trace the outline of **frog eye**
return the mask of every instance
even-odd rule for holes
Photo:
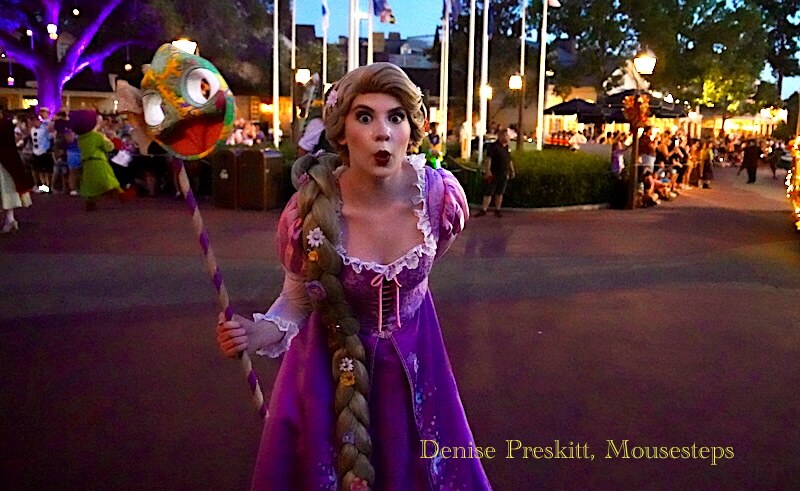
[[[146,124],[150,126],[158,126],[165,120],[165,114],[162,107],[162,99],[160,95],[156,94],[145,94],[142,98],[142,102],[144,117]]]
[[[189,99],[196,104],[201,105],[207,102],[219,91],[220,87],[219,80],[215,74],[208,69],[200,68],[196,68],[188,73],[185,80],[187,94]]]

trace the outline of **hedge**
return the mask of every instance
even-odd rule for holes
[[[516,179],[510,180],[503,202],[503,206],[523,208],[553,207],[590,204],[609,203],[615,190],[616,180],[610,170],[610,161],[600,156],[579,151],[575,152],[563,149],[545,149],[541,151],[533,151],[511,152],[516,171]],[[483,180],[478,167],[474,155],[470,163],[459,159],[447,159],[448,167],[458,178],[465,190],[469,201],[476,204],[481,202],[483,191]]]

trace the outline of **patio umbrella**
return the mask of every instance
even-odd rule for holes
[[[572,99],[550,107],[544,110],[544,114],[549,115],[579,115],[577,116],[585,115],[589,116],[594,115],[601,115],[600,109],[598,105],[582,99]]]

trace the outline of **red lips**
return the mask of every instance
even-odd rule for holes
[[[374,157],[376,161],[379,165],[386,165],[388,164],[391,157],[391,153],[388,151],[384,150],[380,150],[374,154]]]

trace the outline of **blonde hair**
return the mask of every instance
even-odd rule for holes
[[[423,103],[421,90],[413,83],[402,69],[390,63],[382,62],[358,68],[348,73],[334,85],[330,91],[324,107],[323,118],[325,125],[326,138],[340,155],[345,163],[348,163],[349,154],[346,146],[338,143],[344,136],[346,118],[354,99],[360,94],[375,93],[387,94],[397,98],[407,115],[411,130],[408,151],[415,151],[425,136],[424,126],[427,116],[427,112]]]
[[[324,296],[314,295],[312,301],[314,309],[320,313],[322,324],[328,328],[328,343],[332,356],[332,375],[336,384],[333,408],[336,414],[335,443],[338,447],[337,471],[341,491],[347,491],[356,479],[364,480],[372,489],[375,479],[375,472],[370,460],[372,445],[368,429],[370,420],[368,398],[370,384],[365,349],[358,335],[360,326],[346,302],[342,285],[338,277],[344,263],[336,249],[340,236],[340,226],[337,208],[339,199],[334,171],[340,164],[348,162],[348,148],[338,143],[344,134],[345,120],[353,101],[361,93],[382,93],[391,95],[398,99],[407,115],[411,129],[410,149],[418,146],[424,136],[423,129],[426,116],[420,91],[400,68],[388,63],[377,63],[348,72],[332,89],[334,104],[326,104],[323,117],[326,129],[326,136],[338,153],[308,154],[298,159],[292,167],[292,180],[298,190],[298,213],[302,223],[302,232],[306,248],[305,271],[306,282],[319,282],[315,287],[324,289]],[[318,227],[324,236],[321,245],[313,247],[308,242],[309,233]],[[348,362],[341,363],[346,357],[353,364],[350,370]]]

